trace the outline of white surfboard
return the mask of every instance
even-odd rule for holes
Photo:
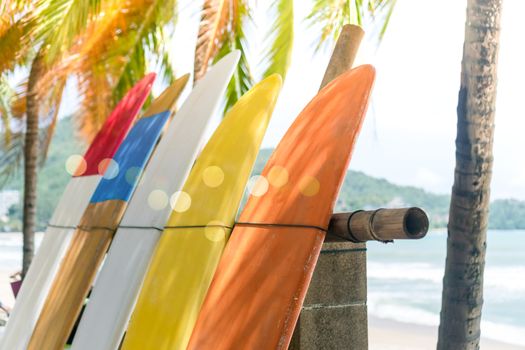
[[[102,176],[98,174],[98,166],[100,161],[112,157],[132,125],[150,91],[155,75],[149,74],[132,88],[117,106],[105,123],[84,156],[85,171],[71,178],[54,212],[41,244],[24,279],[6,328],[0,343],[0,350],[22,350],[26,348],[54,277],[60,265],[61,260],[68,246],[73,233],[89,202],[92,195]]]
[[[90,299],[82,317],[71,348],[76,350],[85,349],[93,350],[117,349],[125,331],[149,262],[164,226],[171,212],[170,197],[179,193],[204,142],[205,131],[214,113],[217,109],[240,56],[239,52],[235,51],[222,58],[196,85],[166,131],[150,161],[134,194],[113,240],[105,261],[93,288]]]

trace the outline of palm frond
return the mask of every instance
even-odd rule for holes
[[[0,15],[0,73],[14,69],[18,65],[24,64],[31,55],[30,55],[32,48],[30,44],[31,40],[31,33],[34,27],[35,22],[27,15],[16,13],[4,13]]]
[[[16,90],[14,90],[14,94],[11,100],[10,108],[12,117],[20,120],[25,117],[26,109],[27,78],[21,82],[18,86]]]
[[[132,0],[127,2],[120,2],[118,6],[103,7],[102,11],[105,16],[90,24],[75,50],[79,54],[72,59],[78,59],[78,66],[74,68],[77,76],[83,102],[78,115],[81,120],[81,134],[88,140],[93,136],[107,116],[110,110],[137,81],[141,79],[147,70],[149,54],[158,59],[160,68],[167,80],[172,80],[173,72],[165,51],[163,28],[176,18],[176,0],[165,1],[159,0]],[[100,107],[102,101],[104,108]]]
[[[377,25],[382,27],[378,36],[380,41],[384,34],[396,2],[396,0],[315,0],[311,11],[306,19],[311,26],[320,26],[320,34],[317,40],[317,45],[316,50],[319,50],[325,43],[329,42],[333,43],[344,25],[349,23],[363,26],[365,22],[371,25]]]
[[[48,1],[40,0],[35,10],[38,14],[39,22],[38,37],[48,45],[46,58],[48,63],[54,61],[59,55],[68,50],[75,40],[87,26],[89,19],[97,16],[100,8],[100,0],[50,0]],[[107,0],[110,2],[119,0]]]
[[[113,97],[114,104],[124,96],[124,95],[136,82],[142,78],[147,69],[147,62],[146,55],[149,53],[156,57],[162,72],[168,74],[167,79],[172,80],[168,77],[172,70],[168,60],[163,58],[166,54],[165,49],[165,44],[164,27],[170,23],[174,22],[176,18],[176,0],[165,1],[160,0],[148,1],[148,6],[142,11],[132,10],[126,16],[127,23],[135,23],[135,26],[126,31],[122,37],[117,40],[121,41],[116,46],[120,46],[115,50],[110,50],[106,59],[115,62],[121,62],[116,65],[116,82]]]
[[[75,116],[77,123],[77,128],[81,137],[89,143],[100,128],[111,111],[112,105],[112,85],[109,78],[104,69],[104,65],[100,64],[92,67],[89,72],[84,71],[78,76],[79,92],[82,97],[81,105]]]
[[[20,167],[23,161],[24,151],[24,139],[25,133],[22,131],[12,131],[11,135],[11,139],[9,145],[3,147],[0,151],[0,187],[2,187],[6,182],[10,180]]]
[[[382,1],[380,6],[382,10],[386,12],[385,18],[384,18],[382,27],[381,28],[379,35],[379,39],[382,40],[386,32],[386,30],[390,21],[394,8],[396,4],[397,0],[392,0],[388,1]]]
[[[2,123],[0,130],[0,134],[3,134],[3,141],[0,145],[0,187],[16,172],[23,158],[23,146],[24,142],[23,123],[17,119],[13,119],[10,110],[10,104],[15,92],[9,85],[5,76],[0,76],[0,115]]]
[[[237,0],[204,0],[196,45],[194,65],[194,82],[198,81],[206,72],[209,64],[219,52],[221,48],[222,40],[227,29],[234,4]]]
[[[315,0],[312,10],[306,19],[311,26],[320,26],[321,29],[316,50],[319,50],[325,41],[333,40],[334,36],[341,30],[342,26],[341,21],[350,21],[349,12],[350,0]]]
[[[242,0],[238,0],[234,4],[233,10],[231,14],[231,31],[226,32],[223,36],[220,50],[214,60],[217,61],[233,50],[239,50],[241,54],[239,62],[234,72],[232,79],[228,85],[225,96],[224,113],[230,109],[244,93],[245,93],[253,86],[254,82],[248,59],[247,44],[247,40],[244,29],[248,20],[251,18],[248,5]]]
[[[292,54],[294,35],[294,20],[293,1],[287,0],[274,0],[273,4],[275,15],[275,20],[271,27],[272,28],[268,36],[271,39],[268,51],[264,58],[267,66],[263,75],[265,77],[274,73],[279,73],[284,79],[290,63]]]
[[[6,77],[4,75],[0,75],[0,116],[2,123],[0,128],[0,132],[3,133],[4,145],[7,148],[11,142],[12,135],[11,128],[11,115],[10,104],[14,94],[13,90],[9,84]]]
[[[169,56],[168,52],[163,52],[161,55],[161,60],[159,69],[160,71],[159,75],[161,76],[166,84],[172,84],[175,80],[175,72]]]
[[[66,77],[64,76],[54,84],[52,88],[48,90],[48,94],[44,100],[43,109],[42,111],[45,116],[44,123],[46,124],[41,129],[42,137],[40,142],[39,155],[40,166],[42,166],[47,158],[49,148],[56,126],[58,118],[58,114],[62,100],[62,97],[66,82]]]

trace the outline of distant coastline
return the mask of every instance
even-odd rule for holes
[[[375,209],[385,207],[404,207],[417,206],[423,208],[429,216],[432,229],[446,228],[449,208],[449,195],[431,193],[422,189],[410,186],[400,186],[383,179],[375,178],[358,171],[349,170],[345,179],[336,204],[336,211],[351,211],[361,209]],[[73,137],[74,131],[72,118],[65,118],[58,123],[56,135],[53,139],[45,166],[40,170],[38,182],[37,230],[44,230],[63,191],[70,177],[66,171],[64,165],[68,157],[74,154],[83,154],[85,146],[81,141]],[[525,201],[510,199],[499,199],[491,202],[489,224],[489,229],[506,230],[525,229]],[[18,204],[10,205],[4,209],[4,213],[0,213],[0,231],[21,231],[22,206],[19,199]],[[0,194],[5,192],[5,197],[12,201],[14,191],[22,192],[22,176],[13,176],[0,189]],[[262,149],[259,155],[252,174],[260,174],[273,149]]]

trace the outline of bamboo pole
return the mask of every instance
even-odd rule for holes
[[[377,241],[387,242],[397,239],[419,239],[424,237],[428,231],[429,225],[429,221],[427,215],[422,209],[415,207],[410,208],[390,209],[379,209],[371,211],[358,211],[346,213],[337,213],[332,216],[329,227],[328,234],[334,240],[347,240],[356,243],[376,240]]]
[[[348,24],[343,26],[343,27],[326,70],[320,87],[320,90],[337,77],[352,68],[353,63],[357,54],[359,46],[364,35],[364,31],[361,27],[354,25]]]

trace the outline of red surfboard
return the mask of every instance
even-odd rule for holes
[[[25,277],[3,337],[0,342],[0,350],[21,350],[26,348],[54,277],[67,248],[74,231],[88,205],[90,198],[102,177],[99,167],[100,163],[112,158],[123,141],[150,92],[155,77],[155,73],[150,73],[138,82],[123,98],[108,117],[83,157],[77,169],[71,169],[74,175],[69,182],[55,210],[47,228],[41,244]]]

